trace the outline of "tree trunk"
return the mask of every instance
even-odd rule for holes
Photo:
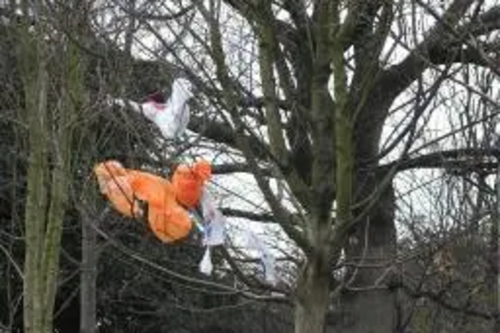
[[[306,262],[298,278],[297,284],[295,306],[295,333],[323,333],[324,331],[326,314],[328,309],[330,298],[331,272],[331,253],[330,234],[331,224],[319,219],[312,219],[310,224],[309,235],[310,243],[313,244],[313,250],[309,254]]]
[[[44,55],[37,47],[31,47],[33,40],[28,34],[26,29],[19,28],[19,36],[20,53],[18,58],[20,70],[22,74],[25,102],[25,109],[21,111],[21,119],[27,121],[28,129],[29,154],[27,178],[27,191],[24,220],[25,232],[25,251],[23,293],[24,319],[24,330],[28,333],[44,333],[43,321],[44,305],[43,299],[44,291],[44,282],[41,278],[41,268],[43,240],[43,235],[45,231],[45,218],[47,207],[47,192],[46,187],[48,179],[47,168],[48,164],[47,137],[47,95],[48,77]]]
[[[350,243],[346,249],[346,260],[356,266],[348,273],[346,290],[341,297],[342,312],[344,315],[335,332],[364,333],[388,333],[394,331],[396,320],[396,294],[388,285],[389,280],[394,276],[391,267],[396,251],[396,231],[394,221],[395,200],[392,185],[379,196],[371,212],[357,227],[350,239]],[[361,198],[366,198],[371,189],[376,189],[375,181],[364,180],[358,183],[363,189],[364,194]]]
[[[27,194],[24,220],[25,230],[25,251],[23,300],[24,304],[24,331],[28,333],[51,333],[53,329],[53,313],[58,284],[60,251],[64,217],[68,200],[71,175],[71,149],[73,134],[72,125],[79,110],[83,79],[79,67],[79,58],[77,53],[69,49],[62,59],[60,67],[51,62],[51,56],[58,50],[55,43],[50,45],[46,44],[47,29],[43,24],[32,27],[26,23],[20,26],[18,31],[19,45],[18,64],[23,84],[25,108],[21,113],[20,121],[27,121],[28,128],[29,156],[27,183]],[[49,95],[49,88],[57,90],[57,95]]]
[[[330,275],[320,268],[319,262],[312,262],[306,264],[298,281],[297,297],[295,315],[295,333],[324,333],[325,319],[328,310],[330,286]]]
[[[500,219],[500,168],[498,168],[495,185],[496,197],[493,214],[492,215],[492,221],[490,231],[490,242],[489,267],[487,277],[488,286],[493,295],[493,300],[491,308],[491,313],[498,313],[494,320],[493,327],[493,332],[500,332],[500,278],[499,271],[500,249],[500,235],[499,231]]]
[[[80,306],[80,333],[94,333],[96,329],[96,289],[97,267],[96,238],[96,231],[92,228],[90,218],[86,214],[82,218],[82,252],[81,277]]]

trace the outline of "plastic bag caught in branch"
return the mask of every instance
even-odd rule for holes
[[[201,208],[203,220],[203,245],[207,247],[203,258],[200,264],[200,272],[207,275],[211,275],[213,267],[210,248],[213,246],[223,245],[225,238],[225,231],[226,221],[224,216],[221,212],[215,205],[214,201],[205,187],[201,199]]]
[[[203,225],[204,229],[203,238],[203,244],[206,246],[224,245],[226,220],[225,217],[220,210],[216,207],[215,203],[207,189],[205,188],[202,195],[201,202],[201,207],[203,218]]]
[[[101,193],[107,197],[111,203],[114,209],[121,213],[123,215],[132,218],[142,218],[143,212],[138,202],[134,196],[134,193],[130,184],[130,178],[126,169],[117,161],[106,161],[108,162],[98,164],[94,169],[94,172],[97,177],[98,182]]]
[[[211,165],[206,161],[203,160],[195,162],[192,166],[184,165],[179,165],[174,172],[172,182],[176,192],[178,202],[190,210],[195,210],[200,205],[202,222],[201,228],[203,235],[203,245],[207,248],[200,265],[200,271],[204,274],[210,275],[213,269],[210,247],[212,246],[223,245],[225,234],[225,218],[215,204],[209,193],[205,187],[207,181],[211,178],[212,172]]]
[[[184,164],[179,165],[175,170],[172,177],[172,183],[177,194],[177,199],[180,204],[189,209],[194,209],[200,202],[205,184],[211,177],[212,171],[210,163],[204,160],[201,160],[196,162],[191,166]]]
[[[260,258],[262,265],[265,281],[272,284],[276,284],[276,270],[275,265],[276,261],[274,256],[271,252],[267,245],[265,245],[263,241],[255,233],[251,231],[246,229],[245,232],[246,237],[246,242],[249,249],[257,251],[257,256]]]
[[[142,114],[151,121],[157,125],[165,139],[172,139],[181,136],[185,131],[189,122],[190,116],[189,106],[186,102],[193,96],[191,83],[187,79],[179,78],[173,81],[171,97],[165,102],[162,94],[158,92],[148,96],[141,104],[133,101],[128,101],[121,99],[111,99],[111,104],[118,105],[124,107],[128,106],[134,111]]]
[[[210,247],[207,247],[201,262],[200,261],[199,268],[200,272],[206,275],[211,275],[211,274],[213,270],[213,266],[211,258],[211,252]]]
[[[96,166],[94,170],[101,188],[101,192],[109,199],[116,210],[126,216],[133,217],[143,217],[144,214],[138,205],[138,200],[147,203],[147,220],[151,229],[158,238],[164,242],[172,242],[186,237],[189,233],[192,227],[192,223],[186,210],[177,203],[175,190],[171,183],[166,179],[150,173],[135,170],[125,169],[118,161],[107,161]]]
[[[211,166],[207,161],[201,160],[196,162],[192,166],[184,165],[179,165],[173,173],[172,182],[176,192],[178,202],[187,208],[192,210],[199,206],[201,210],[202,228],[204,237],[203,242],[205,246],[214,246],[224,244],[225,226],[225,218],[220,210],[216,206],[214,201],[205,187],[206,183],[211,177]]]

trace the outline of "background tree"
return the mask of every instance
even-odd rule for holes
[[[71,148],[76,135],[75,125],[83,107],[83,70],[80,62],[79,49],[60,32],[54,30],[43,18],[62,14],[62,7],[51,7],[41,4],[32,7],[25,3],[20,7],[24,10],[18,29],[18,67],[22,85],[24,107],[19,112],[19,121],[26,121],[26,146],[28,153],[24,223],[25,254],[23,275],[24,331],[29,332],[52,332],[54,306],[58,284],[59,261],[64,220],[66,213],[73,168]],[[63,54],[59,62],[53,62],[55,54]],[[63,24],[67,22],[61,18],[59,22]]]
[[[496,167],[495,150],[478,143],[487,138],[497,113],[496,92],[498,48],[498,3],[485,1],[459,0],[428,4],[418,1],[261,1],[156,2],[148,1],[94,3],[88,21],[91,38],[83,40],[72,26],[62,30],[56,19],[50,27],[74,42],[86,58],[86,86],[95,102],[107,94],[138,99],[160,86],[168,88],[173,78],[185,74],[197,86],[188,144],[177,149],[183,156],[172,156],[172,146],[155,138],[156,128],[126,110],[108,109],[96,102],[85,117],[86,134],[72,152],[82,161],[69,181],[72,187],[70,214],[62,245],[72,255],[63,255],[61,277],[69,278],[79,259],[79,232],[69,227],[83,221],[100,235],[93,247],[99,257],[97,269],[97,322],[102,327],[134,332],[168,328],[196,331],[229,327],[239,332],[278,329],[300,332],[322,332],[324,328],[345,332],[386,332],[412,329],[431,330],[447,326],[467,330],[466,319],[474,318],[474,328],[490,329],[498,315],[495,303],[476,287],[494,290],[491,278],[499,273],[494,253],[498,247],[495,218],[489,203],[494,202],[487,173]],[[212,157],[216,172],[228,173],[245,184],[241,197],[229,190],[223,209],[230,216],[260,221],[277,233],[271,237],[279,257],[280,284],[273,286],[264,284],[234,242],[221,252],[227,263],[210,282],[196,273],[200,250],[188,244],[167,248],[153,240],[141,224],[128,223],[104,209],[89,178],[92,163],[107,158],[118,158],[131,167],[138,167],[165,174],[172,162],[201,155]],[[25,160],[19,160],[20,167],[9,162],[5,183],[14,181],[20,187],[2,197],[10,207],[1,218],[16,221],[15,196],[22,197]],[[73,283],[60,284],[61,302],[56,318],[70,318],[75,308],[70,300]],[[464,280],[463,268],[448,263],[458,256],[465,262],[477,263],[480,279]],[[12,272],[20,261],[12,241],[6,251],[12,260],[6,265]],[[291,303],[295,308],[295,323],[287,322]],[[215,318],[199,314],[208,309],[223,314]],[[20,151],[25,137],[18,132],[19,145],[13,150]],[[14,120],[7,112],[5,134]],[[224,193],[227,182],[221,177],[216,179]],[[423,318],[432,318],[436,326],[428,326]],[[462,248],[478,248],[464,256]]]
[[[487,67],[494,71],[494,46],[483,42],[495,32],[498,12],[495,5],[474,1],[455,1],[432,7],[421,2],[389,1],[273,1],[212,1],[207,4],[194,4],[207,28],[206,38],[193,28],[193,37],[204,52],[191,52],[192,46],[181,51],[171,50],[178,61],[193,60],[184,68],[196,82],[207,83],[203,90],[212,98],[227,126],[232,128],[231,143],[241,150],[276,221],[303,252],[305,259],[298,277],[296,292],[296,332],[322,332],[330,296],[340,297],[343,318],[336,322],[339,330],[353,332],[389,332],[397,325],[396,288],[391,288],[396,255],[395,200],[392,187],[392,179],[400,170],[424,167],[423,159],[415,160],[415,135],[425,127],[423,114],[432,103],[443,82],[456,79],[456,64]],[[231,22],[240,22],[248,37],[244,53],[256,54],[257,62],[247,61],[247,71],[233,67]],[[388,126],[394,101],[404,94],[413,95],[407,119],[381,150],[383,130]],[[263,167],[275,169],[285,182],[296,205],[290,210],[277,200],[266,178]],[[349,265],[341,281],[332,281],[332,270],[340,261]],[[382,168],[382,158],[393,151],[398,156]],[[268,130],[263,135],[255,128],[256,119]],[[161,41],[158,31],[146,22],[145,26]],[[261,76],[249,82],[254,71]],[[423,23],[422,31],[414,22]],[[333,89],[329,88],[329,80],[333,80]],[[406,26],[408,33],[397,27]]]

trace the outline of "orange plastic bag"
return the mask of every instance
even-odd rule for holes
[[[179,165],[174,172],[172,179],[172,183],[177,197],[177,201],[185,207],[189,209],[196,207],[200,201],[202,194],[205,182],[211,178],[212,171],[210,163],[204,160],[196,162],[191,167],[186,165]]]
[[[130,170],[131,186],[137,198],[148,203],[148,219],[149,225],[152,230],[159,239],[165,242],[171,242],[186,237],[189,233],[192,227],[192,223],[186,210],[177,203],[174,188],[171,183],[167,180],[158,176],[143,172]]]
[[[115,161],[110,161],[99,164],[94,170],[97,176],[102,193],[106,195],[117,211],[127,216],[142,217],[143,214],[135,198],[148,203],[148,223],[151,229],[159,239],[165,242],[170,242],[184,238],[188,235],[192,227],[192,223],[186,210],[177,203],[174,188],[170,182],[163,178],[149,173],[133,170],[128,170],[122,167],[121,164]],[[121,191],[122,187],[126,191]],[[130,212],[134,212],[133,216]]]
[[[134,193],[130,184],[129,176],[126,169],[117,161],[106,161],[108,162],[101,163],[94,167],[94,172],[97,178],[101,193],[107,197],[115,209],[122,214],[128,217],[134,218],[142,218],[143,213],[138,201],[134,197]]]

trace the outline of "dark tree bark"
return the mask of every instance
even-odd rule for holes
[[[82,253],[80,283],[80,333],[93,333],[97,331],[96,300],[96,296],[97,290],[96,286],[97,274],[97,263],[98,259],[97,252],[97,237],[96,232],[92,226],[93,221],[89,217],[87,211],[82,214],[81,222],[82,242],[81,249]]]

